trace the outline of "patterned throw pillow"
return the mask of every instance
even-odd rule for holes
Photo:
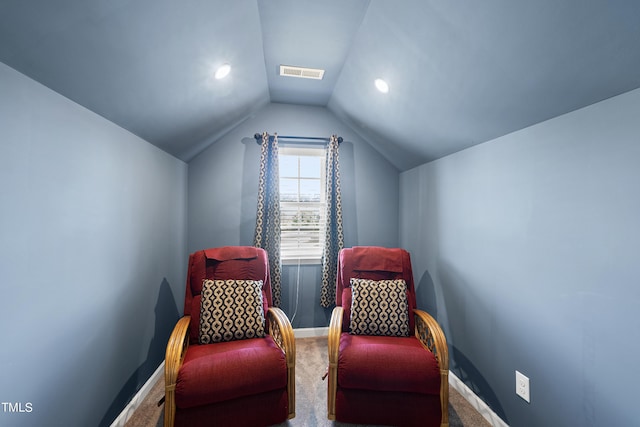
[[[350,333],[358,335],[373,335],[396,336],[404,337],[409,336],[409,328],[408,305],[406,293],[406,283],[403,279],[374,281],[374,280],[352,278],[350,281],[352,290],[352,299],[350,321]]]
[[[263,282],[250,280],[216,280],[204,279],[201,300],[199,334],[199,343],[204,344],[253,338],[264,337],[264,327],[265,321],[264,317],[262,292]]]

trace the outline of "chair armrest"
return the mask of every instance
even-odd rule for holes
[[[336,416],[336,410],[335,406],[336,402],[337,384],[337,371],[339,354],[340,338],[342,331],[342,324],[344,311],[343,307],[338,306],[333,309],[328,332],[328,357],[329,361],[328,374],[328,393],[327,397],[328,413],[328,420],[335,420]]]
[[[295,418],[295,364],[296,354],[295,339],[292,326],[284,311],[276,307],[269,307],[267,312],[268,330],[274,341],[280,348],[284,352],[288,371],[287,389],[288,393],[289,419]]]
[[[178,321],[171,334],[167,346],[165,358],[165,407],[164,426],[169,427],[173,426],[175,417],[175,390],[178,373],[183,362],[189,343],[189,334],[190,316],[184,316]]]
[[[338,306],[333,309],[329,327],[328,336],[328,354],[330,366],[333,362],[337,367],[340,338],[342,330],[342,326],[343,316],[344,311],[343,307]]]
[[[448,404],[449,386],[448,382],[449,362],[448,348],[445,335],[440,326],[434,318],[426,312],[421,310],[414,310],[415,318],[415,334],[422,344],[424,348],[432,352],[436,357],[440,371],[441,377],[441,388],[440,395],[442,415],[441,426],[448,426]]]
[[[285,313],[279,308],[273,307],[269,307],[267,314],[268,324],[268,330],[275,342],[282,350],[286,356],[287,363],[295,363],[295,340],[291,324]]]
[[[445,369],[448,370],[449,366],[448,349],[445,336],[440,326],[434,318],[426,312],[421,310],[414,310],[416,326],[415,333],[417,338],[419,339],[423,346],[433,353],[436,357],[441,370]]]

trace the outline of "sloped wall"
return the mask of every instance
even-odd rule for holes
[[[638,377],[640,317],[636,314],[640,301],[640,262],[640,196],[640,90],[636,90],[424,165],[401,174],[400,244],[411,251],[420,305],[435,314],[444,327],[451,350],[451,369],[511,426],[578,426],[635,425],[637,420],[635,383],[630,379]],[[527,403],[515,395],[515,369],[530,377],[531,403]]]
[[[183,297],[186,259],[186,191],[187,165],[102,118],[0,63],[0,337],[1,401],[14,404],[15,411],[0,409],[0,425],[29,426],[41,425],[84,426],[109,425],[164,359],[165,344],[182,307],[175,302]],[[30,402],[31,411],[21,411]]]

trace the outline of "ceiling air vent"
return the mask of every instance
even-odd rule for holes
[[[301,78],[313,79],[322,80],[325,70],[319,69],[308,68],[291,66],[281,65],[280,68],[280,76],[296,77]]]

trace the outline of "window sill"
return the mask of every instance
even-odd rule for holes
[[[281,259],[282,266],[283,265],[321,265],[321,258],[307,257],[309,258],[306,257],[302,258],[293,258]]]

